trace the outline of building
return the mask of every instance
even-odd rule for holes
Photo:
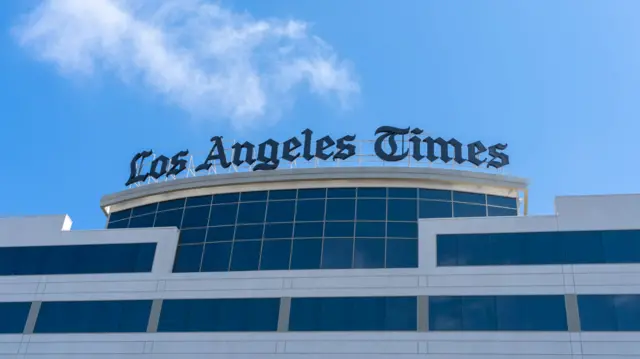
[[[90,358],[140,359],[144,358],[377,359],[640,359],[640,195],[558,197],[555,215],[526,216],[526,181],[517,178],[458,170],[392,167],[335,167],[237,173],[194,177],[137,187],[103,197],[101,205],[107,216],[106,230],[74,231],[68,216],[0,218],[0,358],[49,359]]]

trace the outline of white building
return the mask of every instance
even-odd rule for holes
[[[71,220],[66,216],[0,218],[0,359],[116,358],[341,359],[509,359],[640,359],[640,196],[634,195],[558,197],[555,215],[525,216],[526,181],[516,178],[452,170],[395,167],[341,168],[337,167],[201,176],[142,186],[104,197],[101,205],[108,217],[108,230],[71,231]]]

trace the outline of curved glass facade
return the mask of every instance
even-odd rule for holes
[[[414,268],[418,266],[418,218],[433,218],[503,216],[517,215],[517,200],[513,198],[453,191],[410,188],[327,188],[257,191],[211,195],[179,199],[146,205],[110,214],[107,228],[177,227],[182,230],[173,272],[192,272],[309,269],[386,268]]]

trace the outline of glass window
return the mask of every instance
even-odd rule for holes
[[[213,204],[217,204],[232,203],[239,202],[239,193],[225,193],[221,194],[217,194],[213,196]]]
[[[323,237],[323,232],[324,222],[304,222],[302,223],[295,223],[294,232],[294,238],[312,238]]]
[[[451,202],[437,201],[430,201],[420,200],[419,203],[419,213],[420,218],[449,218],[453,217],[452,210],[453,212],[453,207]]]
[[[462,297],[448,296],[431,296],[428,298],[429,302],[429,331],[459,331],[463,329],[462,303]]]
[[[564,254],[564,259],[565,263],[579,264],[600,263],[604,263],[604,250],[602,244],[602,237],[600,232],[592,231],[578,231],[576,232],[555,232],[554,236],[559,243]]]
[[[264,224],[258,225],[240,225],[236,227],[235,234],[235,240],[258,240],[262,238],[264,229]]]
[[[623,230],[619,231],[602,231],[602,243],[604,251],[605,263],[640,263],[640,231],[628,231]]]
[[[232,257],[230,271],[241,271],[258,270],[260,257],[261,245],[262,241],[247,241],[243,242],[233,242]]]
[[[295,199],[297,195],[297,190],[293,189],[294,190],[273,190],[269,191],[269,200],[280,200],[291,199]]]
[[[278,223],[274,224],[270,223],[265,224],[264,238],[269,239],[283,239],[292,238],[293,232],[293,223]]]
[[[240,201],[244,202],[253,201],[266,201],[267,199],[268,192],[266,191],[253,191],[249,192],[242,192],[240,197]]]
[[[322,245],[322,238],[315,238],[313,239],[297,239],[293,241],[291,261],[291,270],[300,269],[320,269],[320,264]]]
[[[354,268],[385,268],[385,240],[382,238],[355,238]]]
[[[386,200],[376,199],[357,199],[357,207],[356,218],[359,220],[363,220],[382,221],[386,220],[386,215],[387,211],[386,206]]]
[[[132,211],[132,216],[138,216],[147,214],[155,212],[157,208],[158,204],[156,203],[151,203],[153,204],[149,204],[133,208]]]
[[[222,226],[218,227],[209,227],[207,231],[207,235],[206,240],[208,242],[217,242],[232,241],[234,236],[235,226]]]
[[[42,302],[34,330],[35,333],[109,333],[146,332],[147,328],[152,300],[123,300],[119,301],[79,301],[57,302]]]
[[[387,222],[387,237],[415,238],[418,238],[418,226],[417,222]]]
[[[456,202],[472,203],[486,205],[486,195],[484,194],[464,192],[453,191],[453,201]]]
[[[327,189],[325,188],[319,188],[317,189],[299,189],[298,192],[298,199],[322,199],[326,198],[326,193]]]
[[[452,201],[452,191],[448,190],[421,189],[419,189],[419,195],[420,199],[433,200],[448,201]]]
[[[389,238],[387,241],[386,268],[418,268],[418,239],[395,239]]]
[[[236,221],[236,217],[238,210],[238,206],[237,202],[232,204],[228,204],[216,205],[211,206],[211,209],[209,223],[210,226],[229,225],[235,225]]]
[[[183,212],[182,208],[177,210],[172,210],[161,212],[157,212],[153,227],[175,227],[180,228],[182,219]]]
[[[388,202],[388,208],[387,217],[389,221],[417,221],[417,202],[413,200],[390,199]]]
[[[113,222],[129,218],[131,214],[131,209],[127,209],[127,210],[120,211],[111,213],[109,217],[109,221],[112,222]]]
[[[487,204],[491,206],[505,207],[515,209],[517,208],[517,200],[516,198],[491,195],[487,195]]]
[[[327,193],[327,197],[330,198],[354,198],[356,195],[356,188],[329,188]]]
[[[578,303],[582,331],[640,331],[640,295],[635,294],[629,295],[624,295],[578,295]]]
[[[354,233],[354,222],[325,222],[325,226],[324,235],[326,237],[353,237]]]
[[[235,298],[233,299],[188,299],[164,300],[158,324],[158,332],[254,332],[277,331],[280,302],[280,298]]]
[[[291,252],[292,242],[289,238],[288,240],[266,240],[263,242],[261,259],[260,264],[260,270],[285,270],[289,269],[290,256]]]
[[[201,243],[205,242],[206,235],[207,229],[205,228],[198,228],[200,229],[181,230],[180,233],[179,244],[186,244]]]
[[[202,244],[195,245],[181,245],[177,247],[177,251],[174,265],[173,272],[198,272],[200,269],[204,245]]]
[[[454,266],[459,265],[458,260],[459,255],[458,250],[458,235],[437,235],[436,242],[437,262],[437,266]]]
[[[331,199],[327,201],[326,216],[326,220],[353,220],[355,217],[355,199]]]
[[[180,209],[184,207],[185,203],[185,198],[180,198],[182,199],[178,199],[160,202],[158,205],[158,211],[162,211],[174,209]]]
[[[210,208],[210,206],[201,206],[199,207],[191,207],[186,208],[182,222],[182,228],[206,227],[208,223]]]
[[[462,203],[453,203],[453,211],[454,217],[485,217],[487,214],[486,206]]]
[[[131,218],[129,224],[129,228],[146,228],[153,227],[154,222],[155,214],[147,214],[149,215],[145,215]]]
[[[416,297],[331,297],[327,298],[292,298],[289,327],[290,331],[415,331],[417,326],[417,302]]]
[[[191,197],[186,199],[186,206],[188,207],[201,206],[207,206],[211,204],[212,200],[212,195],[203,195],[205,196],[201,196]]]
[[[387,189],[385,188],[366,188],[362,187],[364,188],[358,188],[357,191],[357,196],[360,198],[386,198],[387,196]]]
[[[391,198],[400,198],[415,199],[417,196],[417,189],[413,188],[389,188],[388,191],[388,197]]]
[[[117,229],[128,228],[129,223],[129,219],[128,218],[123,220],[113,222],[109,222],[107,228],[110,229]]]
[[[386,235],[386,222],[356,222],[356,236],[361,237],[375,237],[384,238]]]
[[[294,218],[295,210],[295,201],[285,200],[287,201],[272,201],[268,202],[267,209],[267,213],[266,222],[293,222]]]
[[[265,221],[266,202],[250,202],[246,203],[241,203],[238,212],[237,224],[241,224],[256,223],[261,223]]]
[[[0,334],[21,334],[23,333],[27,318],[31,306],[31,302],[2,302],[0,305],[0,319]]]
[[[498,207],[493,207],[489,206],[488,209],[488,216],[517,216],[517,210],[515,209],[506,208]]]
[[[325,238],[323,242],[322,263],[321,268],[326,269],[343,269],[352,268],[354,239],[352,238]]]
[[[325,208],[325,200],[301,200],[297,202],[296,221],[320,221],[324,220]]]
[[[232,246],[232,242],[225,242],[221,243],[209,243],[205,245],[201,271],[204,272],[224,272],[229,270],[230,259]]]

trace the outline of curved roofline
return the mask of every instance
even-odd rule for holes
[[[100,202],[101,209],[107,214],[106,207],[151,196],[165,193],[197,189],[201,188],[273,183],[336,180],[407,180],[462,184],[522,190],[526,189],[528,183],[526,179],[509,176],[460,170],[432,168],[416,168],[388,166],[389,167],[339,167],[295,169],[285,169],[270,171],[242,172],[198,176],[151,184],[133,188],[103,196]]]

